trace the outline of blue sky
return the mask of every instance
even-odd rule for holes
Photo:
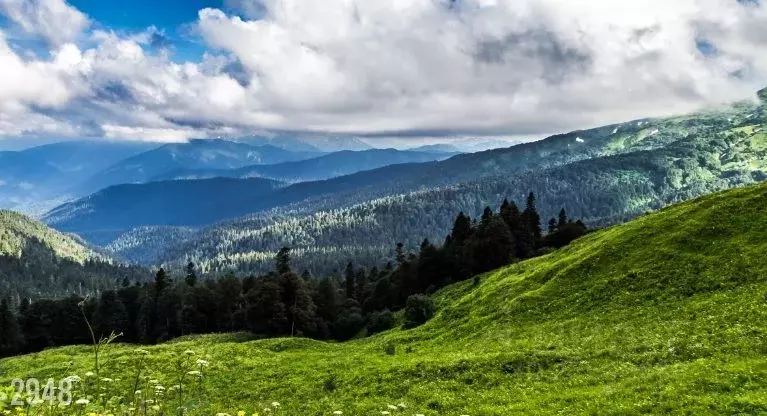
[[[405,141],[434,137],[539,137],[562,131],[680,113],[754,97],[755,91],[767,85],[767,9],[761,1],[745,0],[365,0],[0,0],[0,138],[83,137],[175,141],[191,138],[261,134],[346,135]]]
[[[72,0],[68,3],[85,13],[96,22],[97,26],[120,31],[140,31],[152,26],[156,27],[167,39],[173,45],[172,52],[172,58],[177,61],[198,60],[206,48],[191,34],[189,25],[194,23],[197,19],[199,10],[207,8],[217,8],[235,12],[229,8],[225,7],[224,0]]]

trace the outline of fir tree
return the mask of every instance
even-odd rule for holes
[[[566,224],[568,223],[568,219],[567,214],[565,208],[562,208],[559,213],[558,218],[558,227],[562,227]]]
[[[354,298],[356,293],[355,288],[355,271],[352,262],[349,262],[346,267],[344,276],[345,278],[346,293],[346,297],[352,299]]]
[[[10,356],[17,353],[19,350],[21,342],[21,336],[17,320],[11,309],[7,299],[2,299],[0,302],[0,357]]]
[[[128,332],[129,320],[127,310],[115,291],[107,291],[102,294],[94,313],[93,320],[93,325],[97,338],[102,337],[107,337],[113,332],[116,334],[123,334]]]
[[[197,281],[197,277],[195,265],[193,262],[189,262],[186,267],[186,272],[185,281],[186,285],[190,287],[194,287],[196,285]]]
[[[462,212],[460,212],[456,218],[450,235],[451,237],[451,242],[461,244],[465,241],[470,237],[472,232],[471,219]]]
[[[282,275],[283,274],[291,272],[290,261],[290,253],[291,249],[287,247],[282,247],[279,251],[276,256],[275,260],[276,266],[275,268],[278,274]]]
[[[557,226],[557,221],[555,218],[551,218],[548,223],[548,233],[550,234],[556,232],[558,225]]]

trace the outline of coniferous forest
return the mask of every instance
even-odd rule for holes
[[[364,270],[350,261],[341,276],[312,276],[309,272],[291,269],[291,248],[282,248],[276,256],[274,270],[262,276],[236,276],[232,274],[213,279],[203,278],[193,263],[188,264],[183,275],[172,276],[162,268],[157,271],[152,282],[142,283],[124,277],[119,289],[102,291],[98,296],[71,296],[58,300],[24,298],[17,306],[5,298],[0,306],[0,352],[3,356],[39,351],[48,347],[87,343],[90,336],[86,320],[91,322],[97,337],[107,337],[114,332],[122,342],[153,344],[185,335],[245,331],[261,337],[282,336],[298,336],[341,341],[390,329],[400,320],[407,327],[419,326],[434,314],[432,300],[426,296],[447,285],[474,277],[478,282],[482,274],[515,261],[534,257],[564,246],[588,231],[582,222],[569,219],[564,209],[544,229],[531,192],[523,208],[505,199],[498,212],[487,207],[480,218],[473,219],[463,213],[457,215],[451,232],[440,245],[424,239],[418,252],[407,252],[402,243],[396,244],[396,262]]]

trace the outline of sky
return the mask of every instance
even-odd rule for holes
[[[677,114],[755,97],[755,91],[767,85],[767,7],[758,0],[335,0],[0,0],[0,140],[94,138],[169,141],[206,137],[283,134],[340,136],[347,135],[402,142],[437,137],[542,137],[547,134],[642,118]]]

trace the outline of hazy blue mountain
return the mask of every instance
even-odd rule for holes
[[[219,206],[208,206],[210,212],[198,208],[189,213],[181,212],[169,216],[168,221],[159,221],[157,216],[136,215],[125,209],[123,200],[144,207],[153,205],[146,195],[154,196],[154,192],[144,192],[141,188],[158,189],[151,183],[129,187],[115,187],[87,198],[60,206],[46,215],[45,220],[58,229],[80,233],[89,233],[128,229],[150,225],[201,225],[234,218],[238,216],[275,209],[283,209],[306,214],[325,209],[336,209],[391,195],[479,180],[486,177],[510,176],[533,170],[540,170],[597,157],[657,148],[684,137],[687,131],[672,124],[664,128],[662,133],[655,133],[662,121],[639,121],[554,136],[544,140],[505,148],[470,154],[461,154],[443,161],[397,164],[321,181],[303,182],[275,189],[267,194],[246,200],[240,199],[238,206],[225,209],[212,209]],[[233,185],[234,196],[223,191],[206,194],[204,198],[214,201],[221,201],[221,207],[238,198],[239,187]],[[718,118],[710,119],[701,117],[697,122],[701,124],[718,122]],[[193,184],[184,189],[192,191]],[[239,179],[229,179],[234,183]],[[179,182],[198,182],[191,180]]]
[[[79,190],[90,193],[113,185],[131,183],[142,183],[168,172],[184,168],[205,169],[234,169],[257,164],[272,164],[306,159],[318,156],[321,153],[311,152],[294,152],[269,145],[258,146],[218,139],[205,140],[200,139],[182,143],[168,144],[121,161],[95,175],[78,187]]]
[[[43,206],[50,201],[80,196],[72,192],[71,186],[124,159],[157,147],[156,143],[95,140],[91,141],[73,141],[48,144],[19,151],[0,151],[0,207],[30,212],[34,206]]]
[[[359,138],[354,137],[338,136],[329,137],[319,136],[314,137],[310,136],[297,136],[285,134],[277,134],[270,136],[250,136],[235,138],[232,141],[258,146],[269,145],[291,151],[302,152],[321,152],[328,153],[342,151],[359,151],[373,149],[374,147]]]
[[[373,149],[361,151],[340,151],[307,160],[270,165],[258,165],[232,170],[210,169],[181,169],[169,172],[154,178],[153,180],[188,180],[218,177],[243,178],[261,177],[288,182],[299,182],[323,180],[396,164],[426,162],[446,159],[458,153],[406,151],[391,149]]]
[[[238,217],[249,213],[253,206],[265,205],[264,199],[284,184],[276,181],[258,178],[248,179],[215,178],[191,181],[164,181],[141,184],[126,184],[109,187],[85,198],[58,207],[45,215],[45,221],[61,231],[106,231],[130,229],[138,225],[204,225],[226,218]]]
[[[305,152],[324,153],[321,149],[299,138],[285,135],[276,135],[268,137],[262,136],[252,136],[240,137],[232,139],[231,140],[236,142],[248,144],[254,146],[272,146],[294,152]]]
[[[407,149],[407,150],[412,151],[426,152],[443,153],[463,153],[457,146],[451,144],[445,143],[436,143],[438,144],[425,145]]]

